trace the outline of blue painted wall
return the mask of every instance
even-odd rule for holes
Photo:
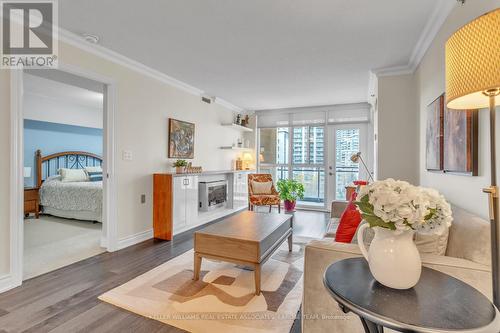
[[[90,152],[102,156],[103,144],[103,130],[98,129],[47,122],[24,119],[24,166],[32,168],[31,174],[31,178],[25,178],[25,186],[34,186],[35,182],[35,153],[39,148],[42,152],[42,155],[48,155],[54,153],[72,150]]]

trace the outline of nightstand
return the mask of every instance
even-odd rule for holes
[[[36,218],[39,218],[39,188],[25,188],[24,191],[24,213],[27,217],[30,213],[34,213]]]

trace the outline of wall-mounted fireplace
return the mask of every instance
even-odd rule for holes
[[[218,180],[220,181],[199,182],[199,209],[202,211],[209,211],[226,205],[228,192],[228,182],[225,180]]]

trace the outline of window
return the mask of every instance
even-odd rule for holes
[[[324,126],[299,126],[295,127],[261,128],[259,132],[260,152],[260,171],[264,173],[268,173],[272,174],[274,180],[293,178],[299,181],[305,186],[305,198],[298,202],[305,205],[324,205],[325,199],[324,134]],[[290,157],[290,141],[291,139],[292,151]]]
[[[269,164],[273,165],[280,164],[288,164],[289,148],[289,128],[264,128],[260,130],[260,153],[259,160],[261,164]]]
[[[305,197],[299,202],[303,204],[323,204],[325,197],[324,191],[325,187],[324,156],[324,126],[301,126],[293,128],[293,137],[292,164],[294,165],[292,177],[302,183],[305,188]]]
[[[293,148],[292,152],[293,156],[292,160],[293,164],[324,164],[324,127],[312,126],[293,127]]]
[[[310,167],[295,167],[293,170],[293,179],[300,181],[304,186],[305,191],[304,198],[299,203],[306,204],[320,204],[324,203],[325,193],[324,195],[325,183],[325,175],[324,168]]]

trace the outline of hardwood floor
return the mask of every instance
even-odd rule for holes
[[[117,252],[101,254],[71,265],[26,281],[21,286],[0,295],[0,333],[13,332],[59,332],[63,333],[74,332],[183,332],[181,330],[118,308],[100,301],[96,298],[103,293],[118,286],[193,248],[193,230],[175,237],[171,242],[149,240]],[[295,235],[309,237],[321,237],[328,220],[327,213],[299,211],[296,215],[294,229]],[[300,332],[300,321],[296,320],[290,332]]]

